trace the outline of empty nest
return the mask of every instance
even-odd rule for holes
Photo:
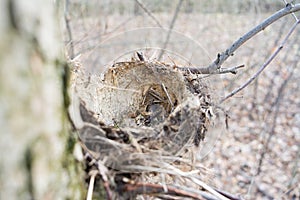
[[[209,92],[208,84],[202,81],[201,76],[179,68],[175,65],[170,65],[158,62],[152,62],[136,60],[126,62],[119,62],[108,68],[104,75],[96,75],[85,72],[81,65],[73,62],[73,76],[72,80],[73,96],[71,111],[71,117],[78,131],[87,160],[87,171],[98,170],[99,181],[105,189],[107,199],[144,199],[173,197],[184,197],[194,199],[203,199],[210,187],[200,181],[204,169],[197,160],[197,150],[200,144],[204,139],[211,122],[214,117],[211,94]]]

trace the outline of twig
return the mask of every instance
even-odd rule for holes
[[[64,19],[65,19],[66,27],[68,35],[68,40],[69,38],[68,42],[70,45],[70,50],[69,55],[71,60],[73,59],[75,54],[74,51],[74,46],[72,33],[70,25],[70,21],[69,6],[69,0],[65,0],[65,4]]]
[[[103,181],[103,185],[105,189],[107,196],[107,200],[112,200],[112,193],[110,189],[108,175],[108,170],[106,166],[104,166],[103,162],[100,160],[99,159],[97,163],[97,167],[98,169],[100,174]]]
[[[285,194],[286,195],[289,195],[292,191],[298,188],[299,188],[299,183],[296,183],[293,187],[289,188],[291,187],[288,187],[289,189],[283,193],[283,194],[278,197],[278,199],[284,199]]]
[[[86,200],[92,200],[94,187],[95,178],[98,173],[98,171],[94,170],[90,172],[90,177],[91,175],[90,179],[88,191]]]
[[[124,191],[136,194],[163,194],[174,195],[182,197],[189,197],[198,200],[204,200],[204,198],[203,197],[198,195],[191,192],[188,192],[184,190],[174,187],[170,186],[163,186],[163,185],[147,183],[137,183],[133,184],[129,183],[123,186],[123,189]],[[165,191],[165,187],[168,189],[166,190]]]
[[[161,60],[162,57],[164,53],[165,49],[167,46],[169,42],[170,36],[174,26],[176,20],[181,6],[183,1],[184,0],[179,0],[179,1],[177,5],[176,9],[171,22],[167,35],[167,37],[164,43],[163,48],[162,48],[158,57],[158,61]]]
[[[300,10],[300,4],[290,5],[292,4],[287,4],[286,7],[278,11],[248,32],[241,37],[235,42],[227,49],[223,52],[218,54],[216,60],[214,60],[208,67],[204,67],[194,68],[197,69],[196,73],[203,74],[218,74],[218,70],[220,70],[222,64],[231,56],[232,56],[235,51],[247,41],[260,32],[277,20],[286,15],[296,12]],[[295,23],[299,23],[299,19],[298,21]]]
[[[283,48],[283,47],[286,43],[289,38],[300,22],[300,20],[294,23],[294,24],[291,28],[281,44],[280,44],[276,50],[267,60],[253,76],[241,86],[233,91],[222,99],[220,102],[221,103],[228,99],[229,98],[233,96],[249,85],[252,81],[256,79],[261,72],[267,67],[278,54]],[[299,7],[300,9],[300,5],[299,3]]]
[[[298,21],[298,19],[296,15],[294,14],[296,13],[292,13],[292,14],[296,21]],[[282,1],[286,4],[284,5],[293,4],[292,2],[290,3],[289,3],[285,0]]]
[[[191,181],[192,180],[195,183],[202,187],[215,196],[221,200],[229,200],[229,199],[220,193],[215,190],[211,187],[207,185],[207,184],[200,180],[193,177],[189,177]]]
[[[183,172],[183,171],[171,165],[165,165],[164,167],[168,166],[166,167],[168,168],[161,168],[163,167],[157,168],[159,167],[154,167],[146,166],[148,167],[136,165],[131,165],[130,167],[131,171],[132,169],[141,170],[145,172],[148,171],[160,173],[164,173],[168,174],[173,175],[184,177],[191,180],[192,181],[196,184],[200,186],[213,195],[221,200],[230,200],[224,196],[205,183],[197,178],[192,176],[187,172]],[[127,166],[125,166],[122,168],[126,170]]]
[[[164,28],[163,27],[160,23],[151,12],[151,11],[148,10],[139,0],[135,0],[138,5],[153,19],[160,28]]]
[[[259,79],[257,78],[254,83],[253,92],[253,98],[251,103],[252,105],[252,109],[257,111],[257,107],[256,109],[257,102],[258,90],[259,85],[258,81]],[[252,116],[252,113],[250,113],[250,116]]]
[[[187,70],[192,73],[199,74],[221,74],[228,73],[237,74],[237,70],[241,68],[245,67],[245,65],[238,65],[240,66],[236,66],[227,68],[221,68],[218,70],[214,72],[210,72],[207,68],[188,67],[178,67],[176,68],[183,71]]]
[[[273,91],[272,89],[276,84],[275,85],[276,78],[275,78],[278,74],[279,76],[279,70],[275,71],[275,74],[273,78],[272,78],[268,88],[266,91],[268,91],[264,98],[262,102],[268,102],[271,97],[272,91]],[[276,40],[275,40],[273,45],[271,49],[275,48],[278,44],[279,46],[280,39],[283,34],[283,33],[286,28],[285,28],[288,23],[282,23],[281,27],[280,25],[278,36]],[[282,63],[285,63],[286,60],[288,56],[287,57],[287,53],[286,55],[282,61]],[[296,34],[300,34],[300,30],[298,30]],[[298,42],[299,40],[297,37],[295,42]],[[300,51],[300,48],[299,49]]]
[[[227,193],[229,192],[222,191],[218,189],[215,189],[215,190],[224,196],[230,199],[231,200],[240,200],[243,198],[240,198],[231,194]]]
[[[263,149],[260,157],[258,166],[257,170],[256,175],[259,175],[261,171],[261,168],[265,155],[267,152],[269,148],[269,144],[272,138],[275,134],[276,122],[278,117],[280,104],[281,98],[282,100],[284,90],[288,82],[292,76],[295,68],[295,66],[293,66],[291,71],[288,76],[281,85],[278,91],[277,97],[273,105],[274,108],[276,106],[274,115],[272,123],[272,127],[269,133],[269,135]]]
[[[95,177],[99,174],[103,182],[103,186],[106,192],[106,194],[107,200],[112,200],[112,191],[111,191],[109,182],[108,175],[109,172],[106,166],[104,166],[103,161],[96,159],[97,156],[93,155],[93,152],[90,151],[85,145],[86,144],[81,144],[83,150],[86,151],[85,158],[87,160],[88,160],[90,166],[92,165],[96,167],[99,170],[96,170],[94,169],[89,172],[90,178],[89,188],[88,189],[87,200],[91,200],[92,198],[93,190],[95,179]]]
[[[164,84],[165,83],[161,83],[161,85],[164,91],[167,96],[170,106],[171,104],[172,110],[174,106],[174,105],[168,92]]]

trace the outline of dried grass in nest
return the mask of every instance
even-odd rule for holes
[[[180,71],[177,67],[162,63],[133,60],[134,61],[116,63],[106,71],[105,76],[90,75],[84,71],[81,66],[73,62],[74,68],[72,84],[74,89],[74,94],[79,97],[79,101],[73,100],[72,118],[79,132],[79,136],[83,143],[84,148],[88,156],[89,172],[96,170],[102,179],[108,199],[132,199],[171,198],[184,197],[194,199],[202,199],[206,196],[213,195],[221,199],[227,199],[219,193],[201,181],[204,169],[195,157],[199,145],[204,138],[213,117],[212,100],[208,85],[202,82],[198,75],[193,74],[188,71]]]

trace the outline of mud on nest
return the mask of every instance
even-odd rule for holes
[[[72,118],[79,132],[79,136],[89,151],[93,152],[95,158],[103,161],[103,165],[120,173],[132,173],[149,172],[148,167],[159,167],[162,162],[171,164],[183,158],[191,157],[191,149],[199,146],[205,135],[214,116],[211,97],[208,86],[200,77],[200,75],[193,74],[187,70],[181,70],[177,66],[156,62],[151,62],[134,60],[134,61],[116,63],[108,69],[103,76],[97,75],[88,75],[80,65],[73,72],[72,82],[75,94],[79,99],[77,107],[73,101],[73,110],[80,108],[78,114],[74,114]]]

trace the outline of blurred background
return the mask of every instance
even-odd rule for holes
[[[265,19],[280,9],[286,6],[287,1],[277,0],[213,0],[209,1],[201,0],[178,0],[174,1],[166,0],[66,0],[65,11],[65,19],[66,25],[64,35],[67,56],[71,59],[78,59],[89,72],[100,75],[106,68],[116,61],[129,61],[136,51],[141,51],[148,60],[155,60],[178,65],[204,67],[213,62],[218,53],[225,51],[231,44]],[[208,155],[202,159],[202,164],[209,169],[209,174],[204,175],[210,185],[233,194],[238,195],[246,199],[300,199],[300,169],[299,165],[300,155],[300,56],[300,30],[298,26],[281,52],[256,80],[241,92],[220,105],[227,113],[227,129],[217,129],[218,135],[214,147]],[[236,75],[230,74],[209,76],[208,80],[217,97],[221,98],[242,84],[254,74],[258,69],[279,46],[290,29],[299,17],[300,13],[296,13],[282,18],[251,39],[236,51],[234,55],[226,61],[222,67],[231,67],[243,64],[246,65]],[[300,1],[293,1],[294,5]]]

